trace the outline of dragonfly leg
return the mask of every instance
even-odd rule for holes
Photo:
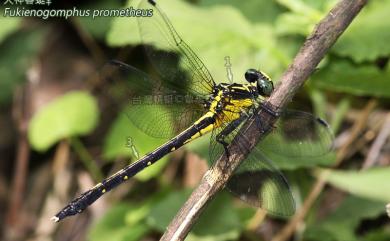
[[[261,103],[261,110],[266,112],[268,114],[276,118],[280,117],[282,114],[282,112],[275,106],[265,101],[266,102]],[[256,124],[260,132],[264,134],[277,128],[278,127],[274,124],[271,125],[273,126],[266,125],[265,126],[262,120],[261,120],[259,115],[254,115]]]
[[[228,148],[227,149],[228,145],[229,144],[225,141],[225,137],[227,136],[220,135],[221,133],[217,136],[217,139],[216,139],[218,143],[220,143],[223,147],[227,158],[229,158],[230,154]]]
[[[281,112],[280,112],[278,107],[273,105],[266,101],[262,103],[261,102],[261,106],[262,110],[263,110],[269,114],[275,117],[279,117],[281,114]]]
[[[216,137],[216,141],[221,144],[223,145],[227,158],[229,158],[230,154],[228,148],[229,143],[228,143],[226,139],[230,133],[231,134],[246,118],[247,120],[247,116],[245,115],[241,115],[239,118],[229,123]]]

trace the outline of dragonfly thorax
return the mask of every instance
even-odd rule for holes
[[[247,108],[250,107],[259,95],[256,86],[251,84],[244,84],[234,83],[230,84],[226,83],[222,83],[217,85],[216,85],[211,94],[208,100],[204,103],[204,107],[211,111],[215,113],[220,113],[226,110],[230,110],[235,109],[238,111],[243,108]]]

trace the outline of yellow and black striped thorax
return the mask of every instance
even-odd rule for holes
[[[257,89],[255,84],[241,84],[235,83],[229,84],[225,83],[221,83],[215,87],[210,97],[206,103],[205,106],[208,110],[216,114],[220,113],[224,110],[232,110],[237,109],[233,112],[239,112],[243,108],[247,108],[253,105],[253,103],[259,96]]]

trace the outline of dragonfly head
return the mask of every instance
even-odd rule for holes
[[[269,97],[273,91],[274,89],[273,83],[267,75],[260,71],[253,69],[248,69],[245,73],[245,79],[250,83],[254,85],[256,85],[258,93],[262,96],[264,96]]]

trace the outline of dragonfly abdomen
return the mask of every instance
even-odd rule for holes
[[[149,153],[139,160],[120,170],[111,176],[105,179],[100,183],[99,183],[93,188],[85,192],[71,202],[52,218],[57,222],[65,218],[65,217],[75,215],[81,212],[107,192],[126,181],[145,168],[153,164],[169,153],[179,148],[190,141],[204,134],[203,130],[208,127],[212,127],[215,121],[215,117],[208,112],[190,127],[152,152]]]

